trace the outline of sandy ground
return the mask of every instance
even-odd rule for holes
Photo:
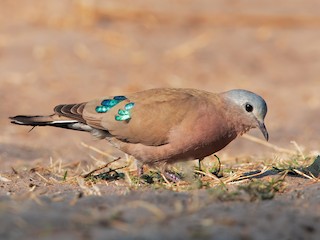
[[[121,180],[114,182],[100,182],[85,189],[80,183],[47,180],[54,175],[49,170],[52,162],[61,161],[65,164],[81,163],[84,167],[92,162],[91,152],[79,143],[83,142],[99,148],[115,156],[124,156],[103,142],[98,142],[87,134],[48,128],[36,128],[28,134],[29,128],[11,125],[7,117],[19,114],[50,114],[54,106],[60,103],[70,103],[86,101],[101,96],[120,94],[157,87],[191,87],[216,92],[237,88],[244,88],[258,93],[266,99],[269,110],[266,120],[271,144],[295,151],[296,147],[290,141],[296,141],[305,155],[316,155],[320,145],[320,96],[320,3],[316,1],[261,1],[254,3],[248,0],[240,1],[152,1],[138,0],[133,5],[131,1],[74,1],[34,0],[25,2],[2,0],[0,10],[0,96],[2,101],[0,107],[0,176],[4,177],[0,182],[0,239],[7,239],[132,239],[209,239],[316,239],[320,232],[320,187],[319,182],[301,177],[286,176],[285,188],[271,200],[261,201],[251,201],[246,197],[236,200],[221,200],[208,189],[193,190],[180,192],[151,186],[133,187]],[[240,138],[219,153],[223,165],[230,165],[239,158],[246,164],[265,159],[273,163],[284,158],[280,153],[263,145]],[[262,139],[261,133],[254,130],[251,134]],[[268,175],[262,180],[270,180],[273,176]],[[258,163],[255,170],[262,170]]]

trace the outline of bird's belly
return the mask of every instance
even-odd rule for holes
[[[207,143],[204,143],[196,145],[191,145],[190,148],[185,151],[182,151],[175,156],[176,157],[171,156],[171,160],[167,161],[172,163],[177,161],[181,161],[198,159],[202,159],[213,154],[214,153],[222,149],[226,146],[233,140],[237,137],[233,134],[217,140],[211,141]]]
[[[171,163],[188,160],[201,159],[210,155],[220,150],[230,143],[237,135],[236,131],[230,126],[225,123],[219,122],[219,124],[212,124],[208,119],[204,119],[200,117],[197,122],[197,124],[191,124],[185,123],[174,129],[170,133],[168,137],[168,144],[157,146],[152,146],[139,143],[129,143],[116,140],[119,149],[133,156],[140,161],[147,164],[153,164],[162,162]]]

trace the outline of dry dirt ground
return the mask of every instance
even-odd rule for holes
[[[318,178],[307,177],[300,172],[294,175],[287,173],[312,163],[320,149],[320,43],[320,2],[315,0],[253,1],[192,0],[178,1],[117,0],[103,1],[65,1],[43,0],[18,1],[2,0],[0,6],[0,164],[0,239],[229,239],[318,239],[320,232],[320,184]],[[98,142],[86,134],[51,128],[37,128],[28,133],[31,129],[9,124],[8,116],[20,114],[50,114],[56,104],[86,101],[101,96],[126,93],[155,87],[191,87],[216,92],[237,88],[244,88],[258,93],[266,99],[269,110],[266,121],[272,147],[240,137],[219,153],[224,176],[219,180],[209,174],[200,180],[189,178],[185,184],[137,183],[130,168],[121,169],[127,178],[115,181],[83,180],[82,174],[119,156],[123,157],[120,164],[125,165],[133,160],[111,148],[104,142]],[[244,173],[255,173],[266,170],[265,174],[249,179],[240,179]],[[180,170],[190,172],[193,167],[189,162],[187,167],[176,166]],[[263,139],[259,131],[250,131],[253,136]],[[217,160],[212,157],[206,160],[208,166]]]

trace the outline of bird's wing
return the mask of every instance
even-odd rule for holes
[[[117,96],[116,99],[123,99],[107,110],[102,107],[108,107],[109,100],[114,100],[114,97],[101,98],[87,103],[83,110],[82,116],[88,125],[101,129],[107,130],[110,134],[124,142],[137,143],[152,146],[157,146],[167,144],[169,135],[172,130],[180,125],[186,115],[193,111],[196,113],[198,106],[201,102],[202,96],[206,92],[200,92],[196,90],[184,89],[152,89],[126,96]]]

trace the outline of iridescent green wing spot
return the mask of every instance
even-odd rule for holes
[[[127,99],[127,97],[123,96],[115,96],[113,99],[115,100],[122,101]]]
[[[105,106],[97,106],[95,110],[96,110],[97,113],[103,113],[107,112],[110,108],[109,108]]]
[[[127,103],[124,107],[124,109],[120,109],[119,108],[118,113],[119,114],[115,115],[115,120],[117,121],[121,121],[130,120],[131,118],[131,114],[130,110],[134,107],[134,102],[131,102]]]
[[[97,106],[95,110],[96,110],[97,113],[105,113],[111,109],[113,107],[124,100],[128,99],[124,96],[116,96],[112,98],[114,99],[104,99],[101,103],[101,105]]]
[[[129,102],[129,103],[125,105],[125,110],[130,111],[128,110],[132,109],[135,104],[133,103],[135,102]]]

